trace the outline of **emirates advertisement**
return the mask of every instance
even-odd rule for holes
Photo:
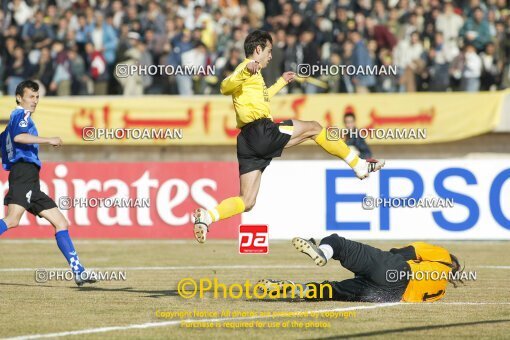
[[[71,224],[70,231],[73,237],[82,238],[193,238],[192,211],[198,207],[212,208],[217,205],[222,199],[239,194],[238,170],[237,163],[218,162],[150,163],[88,163],[72,162],[54,163],[46,162],[41,170],[41,190],[45,192],[52,198]],[[5,238],[37,238],[54,236],[54,228],[45,220],[25,212],[19,226],[6,234]],[[210,234],[210,238],[237,238],[242,217],[238,216],[214,224],[215,232]],[[8,172],[2,171],[0,175],[0,191],[2,203],[8,189]],[[0,213],[5,216],[7,206]]]

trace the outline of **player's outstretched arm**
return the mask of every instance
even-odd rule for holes
[[[26,144],[48,144],[52,145],[56,147],[61,146],[63,143],[60,137],[42,137],[33,135],[26,133],[21,133],[23,134],[19,134],[14,137],[14,141],[17,143]]]
[[[268,94],[270,99],[271,98],[275,95],[284,87],[289,83],[293,81],[296,75],[294,72],[290,71],[286,72],[284,72],[280,78],[268,89]]]
[[[236,91],[238,87],[252,75],[258,72],[260,68],[259,62],[252,61],[248,63],[243,67],[238,67],[232,74],[223,80],[221,84],[220,91],[223,95],[230,95]]]

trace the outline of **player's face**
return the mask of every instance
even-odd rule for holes
[[[259,62],[262,68],[265,68],[269,63],[272,58],[272,44],[268,42],[266,45],[266,46],[262,51],[260,55],[260,59]]]
[[[34,112],[37,106],[39,99],[39,95],[38,91],[34,91],[30,89],[26,88],[24,90],[23,97],[19,97],[17,98],[20,103],[19,105],[25,109],[25,110],[29,110],[30,112]]]
[[[345,127],[348,129],[354,129],[355,127],[355,120],[351,117],[346,117],[344,120]]]

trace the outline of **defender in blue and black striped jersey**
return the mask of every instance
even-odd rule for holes
[[[16,136],[26,133],[34,136],[38,136],[38,131],[31,117],[31,112],[18,105],[11,113],[9,122],[5,130],[0,136],[0,140],[2,155],[2,162],[4,170],[11,170],[12,166],[18,162],[23,162],[35,164],[39,168],[41,167],[41,163],[38,157],[39,148],[39,144],[25,144],[19,143],[14,140]]]
[[[2,163],[5,170],[9,171],[9,190],[4,200],[4,205],[8,206],[7,216],[0,220],[0,235],[12,228],[17,227],[22,216],[27,211],[34,215],[44,218],[52,224],[56,231],[55,235],[57,244],[75,275],[75,282],[80,286],[86,283],[95,283],[95,276],[85,270],[79,259],[68,232],[69,223],[57,207],[54,201],[45,193],[41,191],[39,173],[42,164],[38,156],[39,144],[49,144],[57,148],[63,141],[58,137],[47,138],[38,136],[38,132],[31,116],[37,107],[39,99],[39,87],[37,83],[29,80],[20,83],[16,89],[16,102],[18,106],[12,111],[9,122],[5,130],[0,136]]]

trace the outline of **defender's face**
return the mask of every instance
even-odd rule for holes
[[[267,66],[272,58],[272,44],[268,42],[266,45],[266,47],[261,51],[260,56],[259,62],[261,67],[263,68],[267,67]]]
[[[18,96],[17,97],[20,106],[29,111],[33,113],[35,110],[37,106],[39,99],[39,93],[40,92],[31,90],[31,89],[26,88],[25,87],[24,92],[22,97]]]

